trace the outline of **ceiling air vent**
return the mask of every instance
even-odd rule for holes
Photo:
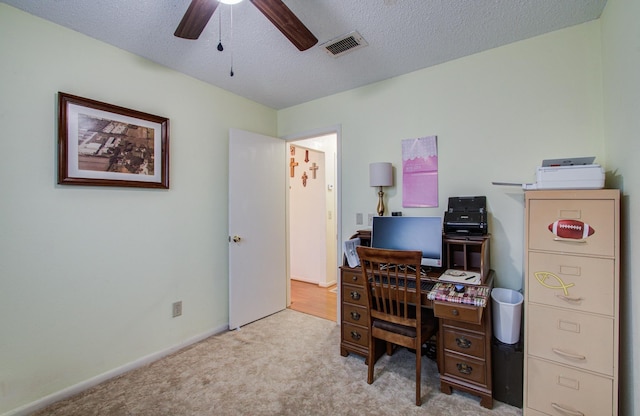
[[[354,31],[334,39],[319,46],[324,48],[326,53],[334,57],[342,56],[347,53],[366,46],[369,45],[358,32]]]

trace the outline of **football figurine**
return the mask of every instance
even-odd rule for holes
[[[584,239],[594,234],[595,230],[590,226],[582,221],[566,219],[562,219],[554,222],[548,226],[548,229],[555,235],[562,238],[573,239]]]

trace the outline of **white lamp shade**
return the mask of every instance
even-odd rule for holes
[[[387,187],[393,185],[393,173],[392,164],[388,162],[379,162],[377,163],[371,163],[369,166],[369,170],[370,186],[374,186],[378,187],[380,186]]]

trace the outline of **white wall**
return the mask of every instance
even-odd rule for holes
[[[609,177],[609,186],[622,189],[622,226],[621,321],[621,380],[620,415],[640,415],[640,396],[636,394],[640,371],[640,316],[638,309],[640,294],[640,282],[635,272],[640,270],[640,260],[637,249],[640,245],[640,196],[637,192],[640,188],[640,165],[637,160],[640,153],[640,69],[640,26],[637,21],[640,14],[640,2],[636,0],[608,0],[602,19],[604,91],[604,114],[607,163],[615,173]]]
[[[294,177],[288,177],[289,187],[289,238],[290,278],[327,287],[327,269],[326,262],[327,250],[326,231],[327,225],[325,200],[326,196],[325,174],[326,170],[325,159],[325,154],[319,151],[302,147],[298,143],[289,145],[295,149],[295,154],[286,159],[294,158],[298,165],[294,169]],[[314,162],[317,167],[315,178],[310,168]],[[303,173],[307,175],[306,184],[302,180]],[[305,162],[305,151],[308,151],[308,162]]]
[[[228,271],[227,210],[228,128],[233,127],[275,136],[277,112],[77,33],[42,20],[0,3],[0,199],[0,414],[203,335],[226,328],[228,321]],[[57,92],[61,91],[170,118],[170,190],[157,190],[56,186]],[[171,302],[183,300],[183,316],[171,319]]]

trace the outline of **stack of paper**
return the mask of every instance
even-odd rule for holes
[[[480,273],[475,272],[452,269],[447,269],[439,278],[439,280],[451,282],[477,285],[481,283],[481,277]]]

